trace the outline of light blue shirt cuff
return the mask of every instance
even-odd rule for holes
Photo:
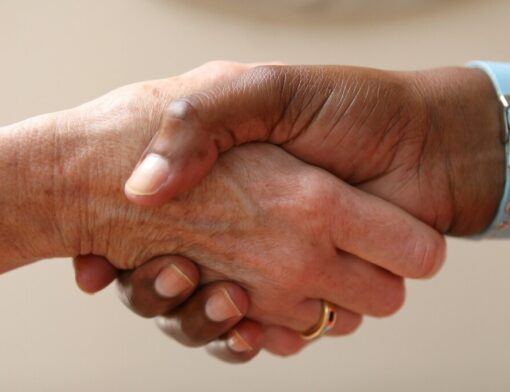
[[[510,238],[510,150],[508,138],[508,132],[510,128],[509,117],[510,119],[510,63],[482,61],[473,61],[465,65],[468,67],[481,69],[488,75],[492,82],[501,103],[502,111],[502,126],[506,127],[504,136],[501,143],[505,143],[506,171],[506,180],[503,195],[498,210],[494,219],[490,226],[482,233],[476,239],[491,238]]]

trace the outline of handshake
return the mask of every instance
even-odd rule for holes
[[[404,300],[404,278],[428,278],[437,272],[445,259],[445,235],[470,236],[483,232],[495,218],[505,185],[505,146],[501,139],[501,106],[490,79],[481,69],[449,68],[416,72],[392,72],[353,67],[264,65],[213,62],[176,77],[126,86],[74,109],[40,116],[0,129],[0,177],[2,181],[0,242],[0,273],[48,257],[74,257],[77,283],[86,292],[97,292],[117,278],[124,303],[143,317],[156,317],[161,330],[189,347],[205,345],[212,354],[228,362],[248,362],[263,348],[278,355],[290,355],[302,349],[308,340],[326,333],[334,337],[354,332],[365,315],[383,317],[400,309]]]

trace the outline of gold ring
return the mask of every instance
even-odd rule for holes
[[[319,338],[325,334],[334,327],[336,320],[336,312],[333,305],[329,302],[325,300],[322,300],[322,310],[319,322],[309,330],[301,334],[301,337],[306,340],[313,340]]]

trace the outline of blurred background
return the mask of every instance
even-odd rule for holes
[[[263,354],[251,364],[239,366],[226,365],[211,358],[201,349],[184,349],[161,335],[151,321],[133,316],[118,302],[114,288],[92,297],[82,294],[75,288],[70,260],[49,260],[0,276],[0,391],[242,391],[474,391],[509,391],[510,383],[510,242],[472,242],[450,239],[448,262],[440,275],[431,281],[409,282],[407,306],[395,317],[383,320],[367,319],[355,336],[321,340],[294,358],[282,359]],[[251,62],[277,60],[293,63],[323,63],[359,65],[403,70],[462,64],[471,59],[510,60],[509,1],[301,0],[242,1],[228,0],[74,0],[0,0],[0,124],[4,125],[40,113],[71,107],[127,83],[179,74],[214,58]]]

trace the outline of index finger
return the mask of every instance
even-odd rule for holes
[[[400,276],[411,278],[425,278],[434,275],[440,268],[444,262],[446,250],[446,243],[444,237],[438,232],[394,205],[382,199],[354,188],[337,180],[335,197],[331,225],[331,237],[337,248],[341,249],[380,266]]]

